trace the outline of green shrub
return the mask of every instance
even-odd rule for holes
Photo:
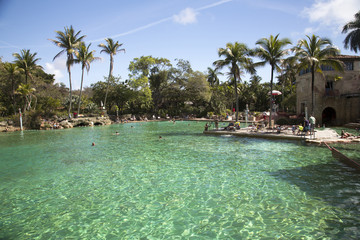
[[[158,111],[158,115],[159,114],[161,118],[166,118],[167,112],[168,114],[167,110],[161,109]]]
[[[276,123],[278,125],[289,125],[289,123],[288,119],[282,118],[281,118],[277,120]]]
[[[41,117],[42,111],[38,110],[32,110],[25,113],[23,119],[23,124],[26,128],[33,129],[40,129],[41,123]]]
[[[303,123],[303,120],[301,119],[295,118],[297,119],[289,119],[289,124],[294,125],[299,125]]]
[[[276,121],[276,124],[281,125],[296,125],[303,124],[303,119],[299,118],[291,119],[293,118],[281,118]]]

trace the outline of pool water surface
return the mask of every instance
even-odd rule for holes
[[[180,121],[175,123],[167,122],[128,123],[108,126],[50,131],[29,131],[0,134],[0,239],[360,239],[360,175],[333,159],[329,150],[325,147],[309,146],[297,141],[278,141],[227,136],[210,136],[202,134],[204,123]]]

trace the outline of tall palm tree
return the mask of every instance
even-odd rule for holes
[[[321,38],[318,36],[312,35],[311,37],[307,35],[307,39],[299,40],[298,44],[294,48],[295,55],[299,61],[299,70],[304,69],[310,69],[311,73],[311,91],[312,97],[311,114],[314,114],[314,92],[315,72],[319,72],[322,73],[321,67],[322,65],[331,66],[335,70],[340,71],[344,71],[343,63],[335,58],[340,52],[338,48],[332,45],[332,43],[329,39],[325,38]]]
[[[280,73],[280,65],[282,58],[288,54],[289,50],[285,49],[286,45],[291,44],[291,42],[288,38],[278,39],[279,33],[275,37],[272,35],[268,38],[259,39],[255,44],[260,46],[255,49],[256,54],[262,61],[256,64],[260,65],[264,65],[267,63],[269,63],[271,67],[270,90],[270,112],[269,125],[271,128],[272,113],[273,95],[272,97],[274,71],[276,70]]]
[[[16,77],[19,73],[20,72],[18,67],[16,64],[7,62],[5,63],[4,64],[4,68],[5,72],[4,73],[4,77],[11,81],[11,88],[10,97],[12,101],[12,105],[14,113],[15,114],[16,114],[16,110],[15,108],[16,104],[15,97],[15,81]]]
[[[23,49],[20,51],[20,55],[19,53],[14,53],[13,56],[14,56],[16,60],[14,62],[16,63],[18,67],[24,71],[25,77],[25,84],[28,84],[28,77],[32,78],[31,72],[36,69],[41,69],[43,68],[39,65],[37,65],[37,63],[40,59],[41,58],[36,58],[37,53],[36,52],[32,54],[31,55],[30,50]]]
[[[356,54],[359,49],[360,51],[360,11],[355,14],[355,20],[348,22],[343,28],[342,33],[346,33],[351,30],[344,40],[344,45],[347,50],[350,46],[350,50],[356,51],[355,52]]]
[[[121,51],[125,52],[125,49],[121,49],[119,48],[123,45],[121,42],[121,45],[118,41],[114,42],[115,41],[111,38],[105,38],[106,44],[101,43],[98,46],[103,49],[99,52],[101,53],[104,52],[110,55],[110,66],[109,75],[107,81],[107,85],[105,97],[104,102],[105,109],[106,107],[106,103],[109,87],[109,83],[111,76],[112,78],[113,66],[113,60],[114,62],[113,56],[117,54],[117,52],[121,52]]]
[[[208,68],[208,72],[207,79],[210,84],[211,87],[212,85],[212,87],[216,85],[218,86],[219,84],[219,80],[218,75],[222,75],[222,73],[217,71],[219,70],[217,69],[213,69],[209,67]]]
[[[81,36],[80,35],[81,30],[75,33],[75,31],[72,26],[69,27],[71,28],[67,27],[64,28],[64,32],[60,31],[56,31],[56,40],[50,39],[48,39],[54,43],[54,44],[63,49],[58,53],[57,53],[53,59],[53,61],[61,55],[66,52],[67,56],[67,59],[66,63],[67,69],[69,76],[69,92],[70,102],[68,110],[68,116],[70,117],[71,110],[72,106],[72,91],[71,70],[71,66],[73,65],[74,61],[74,56],[76,49],[81,42],[84,37],[86,37],[85,35]]]
[[[75,53],[76,58],[74,61],[74,62],[79,63],[81,63],[82,70],[81,81],[80,93],[79,96],[78,109],[77,113],[80,114],[81,99],[82,93],[83,81],[84,73],[85,68],[87,72],[88,73],[90,69],[90,64],[94,61],[100,59],[99,57],[94,57],[94,54],[95,50],[91,51],[89,49],[91,45],[91,42],[87,47],[84,42],[81,42]]]
[[[238,114],[239,108],[238,95],[237,80],[241,81],[241,73],[244,69],[247,72],[254,73],[255,71],[251,57],[251,51],[245,44],[236,42],[234,44],[230,43],[226,43],[226,48],[219,48],[218,53],[219,57],[224,57],[225,59],[218,60],[214,62],[214,64],[218,70],[225,66],[229,66],[233,75],[234,79],[235,87],[236,109],[236,121],[238,121]]]

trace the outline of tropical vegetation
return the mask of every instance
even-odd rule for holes
[[[81,31],[78,31],[77,34],[71,25],[69,29],[69,27],[65,27],[64,32],[58,31],[56,31],[56,40],[50,39],[48,39],[54,43],[54,44],[63,49],[52,59],[54,60],[64,53],[66,52],[67,58],[66,64],[68,73],[69,75],[69,100],[68,115],[70,118],[70,115],[72,107],[72,88],[71,71],[71,67],[74,63],[74,57],[77,46],[78,47],[82,40],[85,36],[79,36]]]
[[[110,38],[106,38],[104,43],[98,45],[100,52],[108,54],[110,58],[110,68],[107,76],[89,86],[83,87],[85,70],[89,75],[92,62],[99,59],[95,51],[90,49],[91,45],[84,42],[85,36],[71,26],[56,32],[55,39],[49,39],[62,50],[54,56],[54,60],[65,53],[69,82],[68,88],[64,83],[55,83],[54,75],[46,73],[38,63],[37,53],[26,49],[14,54],[14,62],[3,62],[0,57],[0,116],[17,121],[19,108],[24,114],[24,121],[29,127],[31,120],[43,118],[60,118],[65,119],[72,116],[72,107],[77,107],[77,113],[95,116],[106,114],[113,116],[129,114],[141,117],[184,117],[188,116],[201,117],[225,117],[232,114],[234,108],[236,112],[236,120],[240,119],[242,111],[248,108],[252,112],[261,113],[270,109],[274,101],[279,105],[280,110],[294,115],[296,103],[295,76],[303,69],[310,69],[312,74],[312,97],[316,71],[321,71],[321,65],[328,65],[337,70],[342,70],[342,63],[332,58],[340,52],[328,39],[313,35],[300,40],[291,53],[287,47],[292,43],[286,38],[280,39],[278,35],[260,39],[256,42],[257,48],[251,49],[243,43],[235,42],[218,49],[219,59],[214,59],[214,68],[210,67],[204,72],[193,69],[189,61],[184,59],[176,59],[172,61],[166,58],[150,56],[141,56],[130,61],[128,66],[129,76],[125,80],[118,76],[113,76],[114,56],[119,52],[125,52],[121,43]],[[81,70],[80,89],[72,90],[71,68],[78,65]],[[256,73],[256,69],[266,64],[271,65],[270,82],[263,81]],[[356,34],[351,33],[347,43],[355,52],[358,48]],[[344,28],[344,33],[350,29],[358,31],[357,22],[359,14],[356,14],[356,21],[348,23]],[[282,95],[272,97],[269,93],[274,89],[281,91]],[[312,112],[315,105],[312,101]],[[274,71],[278,73],[276,79]]]
[[[120,44],[118,41],[114,42],[112,38],[105,38],[106,44],[101,43],[98,46],[103,49],[99,52],[101,53],[104,52],[110,56],[110,68],[108,77],[107,81],[107,85],[104,102],[104,106],[106,106],[106,104],[109,88],[109,82],[113,76],[113,69],[114,55],[118,54],[116,53],[121,51],[125,52],[125,49],[120,49],[120,47],[124,44]]]
[[[230,43],[226,44],[226,48],[219,48],[218,53],[219,57],[224,57],[224,59],[218,60],[214,62],[215,67],[219,69],[229,65],[230,73],[233,77],[235,96],[235,101],[236,109],[235,107],[236,115],[236,121],[238,121],[239,106],[238,95],[238,85],[237,87],[238,80],[241,81],[241,75],[247,72],[254,74],[256,72],[254,66],[251,56],[251,51],[245,44],[236,42],[234,44]]]
[[[78,109],[77,113],[80,114],[81,101],[83,84],[84,74],[84,69],[85,71],[85,68],[88,73],[90,69],[90,64],[94,61],[100,59],[99,57],[95,57],[94,54],[95,50],[91,51],[89,49],[91,45],[90,43],[87,47],[86,44],[83,42],[82,41],[78,47],[77,46],[77,50],[75,53],[76,59],[73,61],[76,63],[80,63],[82,68],[81,81],[79,97],[78,104]]]
[[[264,66],[267,63],[269,63],[271,67],[270,90],[270,110],[271,108],[270,115],[270,122],[272,119],[273,99],[272,95],[273,91],[273,85],[274,71],[281,72],[281,68],[280,65],[285,56],[289,54],[289,50],[283,48],[287,45],[291,44],[290,40],[286,38],[282,39],[278,39],[279,33],[275,37],[271,34],[269,38],[262,38],[255,43],[260,46],[254,50],[256,54],[262,61],[256,64]]]

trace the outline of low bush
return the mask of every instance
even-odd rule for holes
[[[281,118],[277,120],[276,123],[278,125],[289,125],[289,119],[283,118]]]

